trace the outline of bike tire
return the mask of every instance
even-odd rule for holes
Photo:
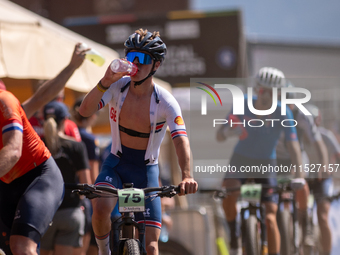
[[[123,255],[141,255],[140,251],[139,242],[137,240],[133,239],[129,239],[125,241],[123,251]]]
[[[278,220],[278,224],[279,230],[281,237],[281,249],[280,254],[283,255],[291,255],[292,253],[292,226],[291,215],[289,211],[285,209],[283,210],[278,212],[277,218]]]
[[[245,225],[244,241],[245,247],[246,255],[260,255],[260,251],[261,247],[260,242],[260,235],[258,221],[255,215],[250,215],[248,219],[246,219],[244,223]]]
[[[169,240],[166,242],[159,242],[159,255],[179,255],[177,254],[184,255],[192,255],[192,253],[187,250],[184,246],[177,242],[173,240]]]

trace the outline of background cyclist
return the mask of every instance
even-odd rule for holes
[[[250,112],[247,105],[247,94],[244,99],[245,105],[245,112],[244,116],[238,116],[237,122],[250,119],[280,119],[273,124],[271,122],[260,127],[243,127],[231,128],[227,125],[222,126],[217,133],[217,140],[222,141],[235,134],[239,134],[240,138],[235,148],[230,161],[230,166],[236,166],[238,170],[243,166],[254,166],[267,165],[276,166],[276,157],[275,148],[281,132],[285,133],[287,147],[288,147],[294,163],[300,164],[301,160],[300,149],[297,139],[296,130],[294,127],[283,127],[280,122],[284,119],[293,119],[291,111],[287,108],[287,112],[286,116],[281,116],[281,104],[278,100],[276,109],[271,115],[263,116],[257,116]],[[273,102],[272,93],[273,88],[279,89],[285,85],[285,79],[284,75],[280,70],[270,67],[262,67],[256,75],[256,83],[255,90],[257,95],[252,98],[254,108],[258,110],[266,110],[270,108]],[[268,241],[268,250],[270,255],[280,254],[280,235],[277,224],[276,217],[278,198],[278,194],[273,194],[273,190],[265,187],[262,191],[261,201],[264,203],[266,211],[266,221]],[[236,233],[240,233],[237,229],[236,222],[237,210],[236,205],[239,192],[233,192],[231,195],[226,197],[223,202],[223,206],[230,230],[231,236],[230,244],[231,250],[231,254],[242,254],[238,238]],[[223,182],[222,186],[226,188],[230,188],[239,186],[249,178],[248,174],[243,175],[227,174]],[[271,173],[267,175],[252,175],[256,183],[272,185],[277,185],[276,174]],[[229,114],[227,118],[235,120],[236,116]],[[292,122],[286,126],[293,126]]]
[[[309,223],[307,212],[308,204],[309,188],[313,189],[318,207],[318,215],[320,219],[319,223],[322,231],[322,236],[325,249],[330,251],[331,243],[331,236],[330,229],[328,225],[328,211],[326,197],[332,195],[333,186],[331,179],[325,180],[319,180],[318,176],[313,176],[312,173],[308,173],[309,165],[310,161],[307,153],[305,149],[306,145],[313,148],[317,154],[317,163],[324,165],[328,165],[328,158],[327,149],[319,129],[316,124],[313,117],[305,114],[293,104],[287,105],[292,111],[294,118],[297,122],[296,128],[301,150],[303,166],[307,165],[306,171],[306,175],[309,179],[304,188],[296,192],[296,199],[298,203],[298,210],[299,220],[302,226],[303,234],[303,243],[310,246],[315,246],[315,241],[312,234],[312,227]],[[276,150],[277,154],[278,164],[286,166],[290,166],[292,163],[284,141],[284,136],[282,135],[278,143]],[[306,104],[305,106],[310,113],[315,114],[315,109],[311,109],[310,105]],[[297,98],[297,93],[288,93],[287,98]],[[294,87],[293,83],[287,80],[286,87]]]
[[[331,205],[330,201],[327,198],[333,195],[334,188],[334,184],[332,176],[332,173],[327,172],[322,174],[321,179],[316,176],[311,176],[311,182],[309,183],[310,189],[313,193],[315,200],[317,204],[317,210],[318,222],[320,229],[321,246],[322,250],[322,255],[330,255],[332,246],[332,235],[331,230],[329,224],[329,213]],[[306,105],[306,107],[311,113],[314,119],[314,121],[321,135],[323,141],[327,149],[328,155],[328,162],[331,164],[340,164],[340,146],[333,132],[321,126],[322,121],[321,116],[320,110],[317,106],[310,104]],[[319,241],[312,238],[314,242]],[[335,170],[336,166],[333,167]]]

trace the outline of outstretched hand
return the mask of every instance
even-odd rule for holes
[[[69,66],[70,65],[76,69],[81,66],[85,58],[86,54],[86,52],[90,50],[92,48],[83,48],[81,47],[81,43],[77,43],[75,46],[72,57],[71,58],[70,62]]]

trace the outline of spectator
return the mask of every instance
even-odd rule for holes
[[[89,165],[85,146],[83,143],[74,141],[64,134],[64,127],[65,121],[69,115],[66,105],[60,102],[52,101],[44,107],[44,120],[45,142],[62,173],[65,183],[78,183],[91,183]],[[80,207],[81,203],[79,195],[72,193],[72,190],[65,190],[63,202],[57,211],[53,219],[53,223],[49,228],[41,240],[41,255],[48,255],[51,250],[54,255],[69,255],[73,254],[74,248],[82,247],[82,237],[84,233],[85,216]]]
[[[99,143],[98,140],[89,130],[97,119],[97,113],[89,117],[84,117],[79,114],[78,109],[82,101],[82,97],[74,102],[73,109],[73,118],[79,130],[82,141],[85,143],[89,160],[90,167],[91,173],[91,179],[92,183],[94,183],[99,173],[99,164],[100,150],[98,146]],[[92,209],[91,202],[86,198],[82,201],[85,209],[86,221],[84,241],[84,245],[82,248],[82,254],[97,254],[98,250],[94,235],[92,228],[91,219]]]

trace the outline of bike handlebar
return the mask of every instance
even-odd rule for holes
[[[284,183],[280,183],[276,185],[262,184],[262,188],[273,189],[273,193],[278,193],[286,191],[289,192],[294,192],[302,188],[305,184],[306,183],[304,179],[300,179],[291,180],[288,182]],[[213,197],[218,198],[224,198],[230,194],[230,193],[241,190],[241,186],[231,188],[213,189],[200,189],[199,192],[202,193],[214,193]],[[245,183],[248,184],[254,184],[252,183]]]
[[[117,195],[119,189],[107,186],[97,186],[89,184],[79,184],[65,183],[65,188],[68,189],[72,189],[74,193],[75,192],[85,196],[91,199],[92,198],[101,197],[100,193],[105,192],[112,193],[110,194]],[[145,193],[157,192],[156,195],[160,197],[172,197],[179,193],[180,193],[180,186],[171,185],[169,186],[155,187],[151,187],[143,188],[144,193],[147,194]]]

